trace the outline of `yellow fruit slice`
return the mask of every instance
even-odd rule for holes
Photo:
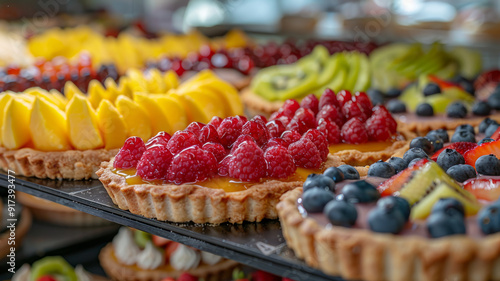
[[[179,87],[179,78],[176,72],[172,70],[168,70],[164,75],[164,80],[167,88],[166,91],[170,90],[171,89],[175,89]]]
[[[188,119],[188,123],[195,122],[195,121],[204,123],[208,123],[213,116],[209,116],[205,113],[203,105],[200,107],[199,103],[197,103],[190,97],[186,95],[181,95],[175,92],[171,92],[167,95],[175,100],[182,105],[185,110]]]
[[[59,151],[71,149],[71,146],[68,137],[66,117],[64,112],[54,105],[48,102],[43,98],[36,97],[31,111],[30,122],[29,126],[32,136],[34,147],[39,150],[46,151]]]
[[[122,117],[116,108],[114,107],[110,101],[106,100],[102,100],[97,110],[97,115],[98,125],[104,139],[105,145],[105,149],[111,149],[118,148],[122,147],[127,137],[127,131],[125,123]]]
[[[33,87],[26,90],[24,92],[35,97],[39,97],[43,98],[47,101],[58,107],[59,109],[64,110],[66,104],[53,94],[48,92],[45,90],[41,88],[37,87]]]
[[[116,107],[117,109],[124,119],[128,134],[128,136],[138,136],[144,140],[148,140],[152,135],[152,130],[151,121],[146,111],[127,97],[123,96],[119,96],[115,102]]]
[[[127,76],[122,76],[119,81],[118,83],[118,87],[117,91],[118,95],[124,95],[132,99],[133,97],[133,95],[131,87],[131,83],[130,78],[126,77]]]
[[[54,99],[60,100],[59,101],[61,105],[60,109],[64,111],[66,106],[68,102],[68,99],[62,94],[57,90],[56,89],[52,89],[48,92],[54,97]]]
[[[4,146],[9,149],[17,149],[22,147],[29,143],[31,139],[30,131],[26,128],[29,128],[30,116],[31,105],[21,99],[11,98],[5,106],[2,128],[2,142]]]
[[[67,81],[64,86],[64,94],[68,100],[70,100],[72,99],[74,95],[82,95],[83,97],[83,94],[77,86],[71,81]]]
[[[165,131],[171,133],[171,128],[168,120],[167,115],[155,101],[155,100],[151,98],[145,94],[139,93],[134,93],[134,101],[141,107],[145,110],[149,117],[151,121],[153,132],[155,134],[161,131]]]
[[[6,106],[11,99],[13,98],[12,94],[2,94],[0,97],[0,113],[4,113],[6,110]],[[0,135],[0,145],[1,145],[3,141],[2,139],[3,131],[2,132],[3,121],[5,114],[0,114],[0,130],[2,135]]]
[[[236,88],[231,85],[223,80],[218,79],[210,83],[204,84],[202,87],[208,88],[219,94],[224,101],[224,107],[226,108],[227,114],[225,117],[229,116],[240,115],[244,115],[244,111],[243,104]]]
[[[167,91],[167,87],[161,73],[158,69],[149,69],[148,74],[149,78],[147,84],[149,94],[150,93],[164,93]]]
[[[153,95],[152,97],[158,104],[161,108],[167,117],[168,115],[168,121],[172,131],[174,132],[180,130],[182,130],[186,128],[188,124],[188,120],[184,109],[180,103],[175,99],[166,95]]]
[[[107,93],[105,89],[101,83],[97,80],[93,79],[95,80],[93,80],[89,82],[88,91],[88,99],[94,109],[97,109],[102,99],[107,98]]]
[[[104,93],[104,98],[109,100],[112,102],[114,102],[119,95],[118,88],[118,87],[115,81],[110,77],[108,77],[104,82],[104,83],[106,90]]]
[[[189,87],[189,85],[208,79],[218,79],[217,77],[212,71],[208,70],[202,70],[204,71],[200,71],[199,73],[192,77],[187,80],[179,86],[179,90],[182,90],[182,88]]]
[[[104,146],[104,142],[100,133],[97,123],[97,116],[89,101],[83,96],[75,94],[68,104],[66,110],[67,123],[70,142],[76,149],[83,150],[100,148]]]
[[[206,89],[201,89],[189,92],[184,94],[186,96],[190,98],[204,111],[206,116],[210,119],[214,116],[224,117],[226,114],[224,105],[225,105],[224,99],[214,92],[209,89],[205,88]]]

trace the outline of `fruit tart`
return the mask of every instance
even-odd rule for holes
[[[99,260],[101,265],[106,272],[113,280],[128,281],[148,280],[153,281],[165,280],[167,278],[179,278],[182,274],[187,274],[195,280],[202,279],[206,281],[227,280],[231,278],[232,271],[238,266],[237,262],[225,259],[219,256],[206,252],[201,251],[167,239],[137,230],[133,230],[122,227],[111,243],[104,247],[99,254]]]
[[[0,95],[0,111],[4,113],[0,117],[0,167],[5,170],[14,170],[18,175],[57,179],[82,179],[95,178],[95,172],[102,161],[109,161],[115,154],[128,136],[139,136],[146,139],[161,131],[173,132],[185,127],[188,122],[195,121],[208,122],[212,116],[216,114],[223,117],[242,113],[243,109],[237,91],[227,83],[222,81],[210,72],[206,71],[179,85],[177,76],[172,72],[168,72],[162,76],[159,72],[151,71],[145,74],[131,70],[117,85],[111,78],[105,81],[106,88],[97,81],[91,81],[88,95],[83,94],[72,82],[67,82],[64,89],[65,97],[53,89],[49,92],[39,88],[31,88],[20,94],[6,92]]]

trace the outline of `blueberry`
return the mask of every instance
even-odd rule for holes
[[[394,100],[390,100],[387,104],[387,109],[392,113],[404,113],[407,111],[406,106],[404,103],[397,99],[392,99]]]
[[[371,176],[385,178],[389,178],[396,174],[395,170],[389,163],[379,160],[379,161],[371,165],[370,166],[368,172],[368,176]]]
[[[443,148],[444,144],[443,140],[437,135],[436,134],[432,134],[425,137],[426,139],[430,141],[433,146],[434,149],[433,152],[438,151]]]
[[[444,129],[436,129],[438,130],[433,130],[428,133],[427,136],[435,135],[441,138],[444,143],[450,142],[449,141],[449,137],[448,132]]]
[[[426,155],[425,151],[420,148],[411,148],[406,152],[404,153],[403,158],[407,163],[410,163],[413,159],[420,158],[428,158],[427,153]]]
[[[451,118],[465,118],[467,114],[467,109],[463,103],[457,102],[456,102],[449,104],[446,110],[447,112],[447,116]]]
[[[355,205],[345,200],[332,200],[325,206],[324,211],[325,216],[327,217],[332,225],[340,226],[349,227],[353,226],[356,222],[358,214]]]
[[[380,90],[376,89],[369,89],[367,92],[367,94],[371,100],[373,105],[380,105],[384,103],[384,95]]]
[[[491,111],[491,108],[487,102],[482,101],[478,101],[473,105],[472,110],[473,114],[477,116],[485,116],[490,115]]]
[[[463,205],[461,202],[454,198],[448,197],[450,198],[441,198],[435,203],[434,204],[431,210],[431,213],[447,213],[452,209],[456,210],[460,214],[463,216],[461,217],[465,216],[465,210]]]
[[[427,219],[426,225],[429,233],[431,237],[436,238],[452,235],[461,234],[465,234],[466,232],[464,216],[461,215],[458,210],[453,209],[448,212],[444,212],[432,213]]]
[[[500,175],[500,160],[493,154],[489,154],[491,155],[484,155],[478,158],[475,163],[476,170],[478,174],[494,176],[496,176]]]
[[[383,207],[387,204],[391,204],[395,206],[403,215],[405,222],[409,220],[410,213],[411,209],[409,202],[405,199],[401,197],[395,196],[388,196],[383,198],[382,198],[378,201],[377,202],[377,206],[379,206]]]
[[[463,182],[471,178],[472,178],[476,177],[476,173],[475,169],[471,166],[466,164],[461,164],[450,167],[446,172],[447,174],[458,182]]]
[[[333,179],[327,176],[320,174],[309,174],[303,185],[303,190],[306,191],[312,188],[317,187],[333,192],[335,192],[335,183]]]
[[[430,83],[426,85],[423,91],[424,96],[428,96],[436,94],[441,93],[441,89],[437,84],[433,83]]]
[[[385,204],[379,205],[377,203],[377,207],[371,210],[368,215],[368,223],[371,230],[375,232],[384,233],[388,233],[397,234],[404,228],[405,224],[405,219],[403,214],[397,206],[395,201],[387,201],[383,203]]]
[[[478,142],[478,145],[482,145],[481,144],[490,142],[495,141],[494,139],[490,138],[484,138]]]
[[[416,158],[412,160],[411,160],[409,164],[408,163],[408,168],[413,166],[418,162],[421,160],[425,159],[423,158]]]
[[[400,96],[402,92],[400,89],[396,88],[393,88],[389,89],[386,93],[386,97],[392,98],[396,98]]]
[[[307,212],[313,213],[322,212],[326,204],[330,201],[334,199],[334,195],[333,193],[322,188],[313,188],[304,192],[303,195],[302,203]]]
[[[489,125],[485,131],[485,137],[486,137],[490,138],[500,126],[498,123],[493,123]]]
[[[323,174],[324,175],[334,180],[335,184],[344,180],[344,175],[342,171],[339,168],[335,167],[330,167],[326,169]]]
[[[372,185],[364,180],[360,180],[355,182],[349,183],[344,186],[342,190],[342,194],[344,195],[345,200],[354,203],[368,203],[377,201],[380,197],[380,194],[376,188]]]
[[[500,202],[497,201],[492,204],[481,209],[477,216],[477,220],[481,230],[485,234],[490,234],[495,233],[500,231]]]
[[[418,105],[416,109],[416,114],[419,116],[432,116],[434,115],[434,111],[431,105],[427,103],[422,103]]]
[[[398,173],[403,170],[408,166],[408,164],[403,158],[397,157],[392,157],[386,162],[388,163],[393,167],[396,173]]]
[[[494,124],[498,124],[495,120],[488,118],[486,118],[480,123],[479,128],[479,133],[485,133],[485,132],[489,125]]]
[[[345,180],[355,180],[360,179],[359,172],[353,167],[349,165],[342,165],[337,168],[342,171]]]
[[[457,151],[452,149],[446,148],[439,155],[436,162],[445,171],[446,171],[451,167],[455,165],[461,164],[465,164],[465,160],[463,156],[458,152]]]
[[[475,94],[475,89],[473,85],[470,81],[466,80],[459,83],[466,92],[474,96]]]
[[[494,93],[490,95],[487,101],[489,105],[492,109],[500,109],[500,91],[495,91]]]
[[[469,131],[465,130],[461,131],[456,131],[453,135],[451,139],[452,144],[453,143],[456,142],[471,142],[475,143],[476,142],[475,135]]]
[[[469,124],[462,124],[455,128],[455,132],[462,131],[467,131],[475,135],[475,132],[474,127]]]
[[[429,155],[434,152],[434,147],[432,143],[427,138],[421,137],[415,137],[410,143],[410,148],[420,148],[428,155]]]

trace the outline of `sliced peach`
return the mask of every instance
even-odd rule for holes
[[[153,134],[152,130],[151,121],[146,111],[126,96],[119,96],[115,102],[116,107],[117,109],[124,119],[128,134],[128,136],[138,136],[144,140],[148,140]]]
[[[164,93],[168,90],[162,75],[160,71],[157,69],[150,69],[148,72],[149,79],[147,79],[147,84],[148,92],[151,93]]]
[[[186,128],[188,124],[188,120],[184,109],[180,103],[175,99],[166,95],[152,95],[151,97],[156,101],[163,111],[166,116],[168,116],[168,121],[172,131],[173,132]]]
[[[1,114],[0,115],[0,132],[3,125],[4,112],[6,111],[6,106],[11,99],[13,98],[13,95],[11,94],[2,94],[0,97],[0,113],[3,113]],[[1,145],[3,140],[2,139],[1,134],[0,136],[0,145]]]
[[[204,123],[208,123],[213,116],[209,117],[205,112],[203,107],[200,107],[198,103],[197,103],[191,98],[185,95],[182,95],[172,91],[169,91],[168,97],[175,99],[179,104],[181,104],[185,111],[188,119],[188,123],[195,122],[195,121]]]
[[[64,111],[66,106],[68,102],[68,99],[62,94],[57,90],[56,89],[52,89],[48,92],[53,96],[53,98],[58,100],[62,107],[59,108]]]
[[[220,79],[216,79],[210,83],[206,83],[201,86],[201,88],[206,88],[210,89],[219,95],[224,102],[224,106],[227,112],[225,116],[244,115],[243,104],[241,100],[237,90],[231,85],[224,81]]]
[[[74,95],[68,104],[66,110],[67,123],[69,135],[71,143],[76,149],[83,150],[100,148],[104,146],[104,142],[98,127],[96,113],[87,99],[81,95]]]
[[[64,86],[64,94],[68,100],[70,100],[72,99],[74,95],[79,95],[83,96],[83,94],[79,88],[71,81],[67,81]]]
[[[41,88],[37,87],[33,87],[26,90],[23,92],[32,95],[36,97],[40,97],[45,99],[47,101],[58,107],[59,109],[64,110],[66,105],[60,98],[49,92]]]
[[[98,108],[101,101],[103,99],[107,96],[106,90],[103,86],[99,81],[94,79],[95,80],[93,80],[89,82],[88,91],[88,99],[90,102],[93,108],[96,109]]]
[[[175,89],[179,87],[179,78],[176,72],[172,70],[168,70],[164,75],[164,79],[167,89],[165,90]]]
[[[2,142],[4,146],[9,149],[17,149],[22,147],[28,143],[31,139],[30,131],[28,130],[29,126],[30,118],[31,104],[21,99],[16,98],[12,98],[6,103],[3,117],[2,132]]]
[[[129,78],[125,76],[121,76],[118,84],[119,86],[117,90],[119,96],[120,95],[124,95],[132,99],[133,98],[133,94],[132,89],[130,84],[131,84],[130,78]]]
[[[40,97],[37,97],[34,103],[31,111],[30,122],[29,126],[31,131],[34,147],[39,150],[46,151],[58,151],[67,150],[71,148],[68,136],[66,114],[53,104]]]
[[[163,111],[156,101],[147,95],[142,93],[134,93],[134,101],[141,107],[145,110],[149,117],[151,121],[153,132],[155,134],[161,131],[165,131],[171,133],[172,133],[167,116],[167,113]]]
[[[109,100],[112,102],[114,102],[119,95],[118,88],[118,86],[114,80],[110,77],[108,77],[104,82],[104,83],[106,90],[104,93],[103,99],[104,98]]]
[[[184,97],[188,99],[192,99],[192,102],[198,105],[199,108],[203,109],[205,115],[209,120],[214,116],[221,116],[225,117],[224,101],[219,95],[209,89],[206,88],[202,90],[195,90],[185,93]],[[200,122],[207,123],[203,121],[198,121]]]
[[[127,131],[125,123],[122,116],[109,100],[102,100],[97,110],[98,125],[104,139],[105,145],[105,149],[109,149],[120,148],[126,140],[127,136]]]

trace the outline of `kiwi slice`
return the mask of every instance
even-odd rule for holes
[[[66,260],[59,256],[55,256],[53,257],[46,257],[37,261],[33,263],[31,272],[30,277],[30,281],[36,281],[41,277],[46,275],[50,275],[57,276],[62,278],[66,281],[78,281],[77,276],[73,268]]]
[[[149,233],[142,231],[138,230],[134,230],[134,239],[137,245],[141,248],[145,248],[148,242],[151,241],[152,241],[152,235]]]

